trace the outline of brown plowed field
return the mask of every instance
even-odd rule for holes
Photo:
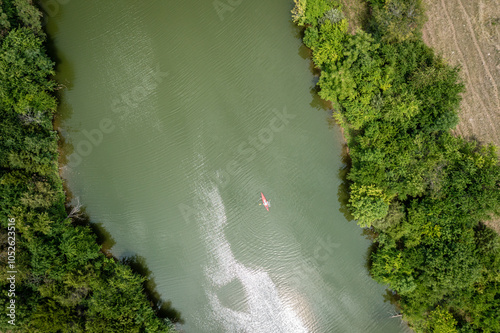
[[[461,75],[466,88],[461,105],[460,116],[460,122],[455,133],[464,137],[474,137],[483,143],[493,143],[500,148],[500,100],[499,96],[500,78],[500,0],[424,0],[428,19],[423,31],[424,41],[431,46],[447,60],[449,64],[462,66]],[[487,223],[500,234],[500,220]]]

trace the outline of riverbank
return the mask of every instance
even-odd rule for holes
[[[0,126],[1,203],[0,210],[1,227],[0,234],[2,241],[0,256],[2,281],[0,303],[7,312],[8,319],[0,322],[0,330],[39,332],[69,331],[74,332],[173,332],[172,326],[168,318],[159,318],[144,293],[143,285],[144,279],[127,266],[112,258],[108,258],[101,252],[94,233],[86,226],[77,225],[65,209],[65,194],[59,173],[58,154],[58,136],[53,127],[52,121],[57,109],[57,102],[53,95],[59,86],[52,78],[54,74],[54,64],[46,54],[45,47],[46,37],[42,29],[40,11],[29,1],[4,1],[0,7],[0,41],[2,45],[0,52],[0,91],[2,119]]]
[[[475,141],[453,136],[451,132],[458,122],[457,112],[463,87],[456,68],[449,66],[422,42],[421,31],[426,16],[419,0],[406,2],[375,0],[369,1],[371,14],[366,23],[367,32],[359,30],[352,36],[339,3],[322,0],[296,0],[293,15],[294,21],[305,28],[303,41],[312,51],[312,60],[322,72],[318,83],[320,97],[333,103],[337,112],[334,117],[344,130],[352,161],[348,178],[352,183],[350,187],[350,210],[360,226],[371,230],[375,235],[375,247],[370,259],[370,272],[375,280],[390,287],[396,294],[403,317],[417,332],[498,331],[498,284],[495,272],[500,258],[498,236],[481,222],[500,212],[500,168],[494,146],[482,146]]]

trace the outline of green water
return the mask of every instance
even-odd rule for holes
[[[291,0],[224,1],[226,11],[218,13],[212,1],[118,1],[64,1],[45,1],[49,16],[47,27],[56,49],[59,63],[58,78],[66,87],[61,93],[62,103],[56,124],[65,138],[68,163],[62,171],[75,202],[82,203],[93,222],[100,222],[115,241],[112,251],[117,257],[142,256],[156,282],[156,291],[179,311],[185,323],[179,327],[186,332],[355,332],[385,333],[405,331],[392,306],[384,301],[385,289],[371,280],[365,267],[368,243],[354,222],[348,222],[340,210],[339,198],[342,140],[339,128],[329,128],[326,113],[312,91],[314,83],[309,60],[300,40],[300,33],[290,21]],[[271,202],[270,213],[259,205],[261,191]]]

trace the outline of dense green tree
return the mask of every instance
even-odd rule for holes
[[[369,227],[374,221],[385,218],[388,213],[389,209],[390,198],[380,189],[373,186],[359,186],[355,183],[351,188],[350,199],[350,206],[354,216],[358,222],[359,225],[363,227]]]
[[[457,333],[456,326],[456,321],[451,313],[444,309],[442,309],[438,306],[437,308],[430,313],[429,317],[428,328],[430,332],[443,333]]]
[[[10,23],[9,21],[6,13],[4,13],[2,3],[0,0],[0,37],[3,37],[8,31],[10,27]]]
[[[388,42],[398,42],[419,37],[420,30],[425,22],[424,10],[421,0],[372,0],[372,18],[373,22],[372,25],[376,32],[381,35],[381,40]]]
[[[42,13],[33,5],[32,0],[14,0],[13,3],[17,11],[18,16],[25,26],[30,27],[35,33],[39,33],[42,27],[41,22]]]

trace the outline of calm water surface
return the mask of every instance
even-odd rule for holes
[[[153,275],[157,290],[164,300],[170,300],[186,322],[181,327],[186,332],[352,332],[388,333],[405,331],[398,318],[389,318],[395,311],[383,298],[384,288],[370,279],[365,266],[368,243],[354,222],[348,222],[341,212],[338,195],[342,140],[338,128],[329,128],[326,114],[311,91],[314,84],[309,61],[301,43],[299,32],[290,21],[291,1],[235,1],[222,12],[217,12],[212,1],[172,0],[140,2],[129,0],[120,2],[100,1],[72,1],[50,8],[48,26],[59,59],[58,78],[67,88],[62,91],[61,117],[56,122],[71,151],[63,174],[72,193],[84,205],[93,222],[100,222],[116,242],[111,251],[118,257],[142,256]],[[259,204],[261,190],[273,204],[269,213]]]

